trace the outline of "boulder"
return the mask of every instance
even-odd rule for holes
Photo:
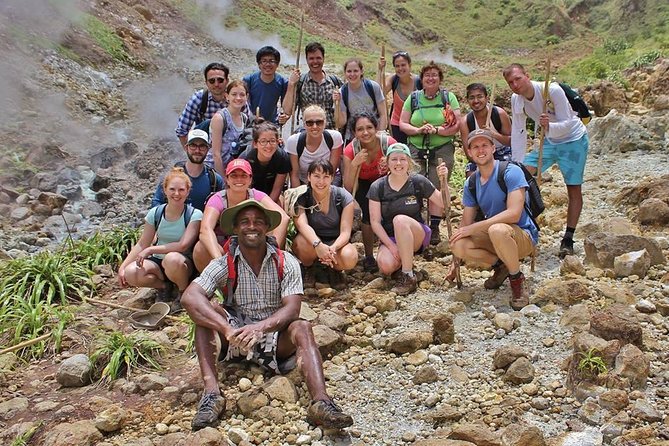
[[[467,441],[447,439],[442,437],[437,437],[435,438],[430,438],[417,441],[413,443],[412,442],[412,446],[478,446],[471,442]]]
[[[507,369],[504,375],[503,379],[514,384],[530,383],[534,378],[535,371],[530,361],[525,357],[520,357],[513,362]]]
[[[324,325],[334,330],[342,330],[346,328],[349,324],[346,318],[330,310],[325,309],[318,316],[318,323]]]
[[[590,310],[585,304],[577,304],[566,309],[561,317],[559,321],[560,325],[571,329],[575,331],[584,331],[589,329],[590,319],[591,315]]]
[[[413,378],[413,382],[418,385],[428,383],[433,383],[439,381],[439,376],[438,372],[432,365],[427,365],[420,368],[415,374]]]
[[[410,353],[417,351],[417,350],[425,348],[433,342],[433,335],[431,331],[420,330],[404,331],[393,338],[388,345],[388,351],[399,354]]]
[[[648,198],[640,203],[639,207],[638,218],[640,223],[646,225],[665,225],[669,224],[669,204],[662,200],[657,198]]]
[[[638,399],[634,403],[631,409],[631,415],[634,417],[646,422],[650,423],[662,421],[663,415],[650,404],[646,400]]]
[[[502,430],[501,439],[502,446],[547,446],[542,431],[537,427],[524,424],[515,424],[515,423]]]
[[[640,350],[631,343],[622,347],[615,360],[615,367],[613,371],[614,374],[628,379],[633,388],[640,389],[645,388],[650,370],[650,359]]]
[[[263,387],[265,391],[271,400],[277,400],[286,403],[293,403],[297,402],[298,398],[297,392],[293,383],[288,378],[281,376],[275,376],[266,383]]]
[[[477,446],[502,446],[501,440],[498,434],[489,430],[487,426],[480,424],[466,423],[454,427],[452,432],[448,436],[449,439],[462,440],[473,443]]]
[[[651,258],[651,265],[663,264],[665,261],[660,245],[656,240],[634,235],[609,235],[602,233],[597,233],[587,237],[584,242],[585,253],[586,253],[585,259],[586,263],[590,263],[599,268],[614,268],[614,258],[628,252],[646,249]]]
[[[606,409],[614,412],[618,412],[626,407],[629,403],[629,398],[627,392],[623,390],[617,389],[612,389],[603,393],[598,396],[598,404],[602,407]]]
[[[145,374],[140,376],[135,380],[140,389],[144,392],[147,392],[153,390],[161,390],[170,384],[168,378],[156,374],[150,373],[152,374]]]
[[[528,358],[529,354],[525,352],[522,348],[514,345],[506,345],[496,350],[493,356],[493,369],[504,369],[506,368],[520,357],[524,357]]]
[[[625,90],[613,82],[607,80],[603,80],[596,84],[588,86],[583,90],[582,95],[584,100],[594,112],[596,116],[600,117],[605,116],[613,109],[617,110],[623,113],[627,112],[629,105],[625,94]]]
[[[23,397],[15,397],[2,402],[0,402],[0,419],[9,419],[13,417],[17,412],[23,411],[28,409],[29,405],[28,399]]]
[[[225,436],[218,429],[211,427],[207,427],[191,434],[187,441],[189,445],[190,444],[201,446],[221,446],[229,444]]]
[[[627,277],[633,275],[643,278],[645,277],[650,267],[650,256],[645,248],[639,251],[633,251],[614,257],[614,271],[617,277]]]
[[[596,336],[600,337],[606,340],[618,339],[624,344],[633,344],[639,347],[643,345],[642,340],[642,329],[640,324],[636,319],[632,318],[621,312],[615,310],[615,308],[593,313],[590,323],[590,332]]]
[[[246,416],[250,416],[254,412],[259,409],[268,405],[269,401],[268,397],[263,393],[256,390],[251,390],[241,395],[237,401],[237,405],[241,413]]]
[[[71,423],[65,423],[57,424],[49,429],[46,433],[42,445],[45,446],[92,446],[103,440],[103,434],[96,428],[93,420],[82,420]]]
[[[573,274],[584,276],[586,272],[585,268],[579,257],[575,256],[567,255],[563,260],[560,265],[560,274],[564,276],[564,275]]]
[[[126,411],[118,405],[112,405],[95,417],[95,427],[101,431],[107,433],[115,432],[121,428],[126,418]]]
[[[435,344],[451,344],[455,342],[455,336],[454,317],[452,313],[444,313],[436,316],[432,321],[433,325],[432,330]]]
[[[84,354],[76,354],[62,362],[56,374],[56,379],[59,384],[64,387],[81,387],[87,385],[91,382],[91,378],[92,364],[89,357]]]
[[[595,154],[618,153],[622,153],[639,150],[646,151],[658,150],[663,146],[663,142],[654,134],[650,132],[634,119],[619,113],[615,110],[611,110],[606,116],[592,119],[588,126],[588,132],[590,139],[590,153]]]
[[[342,336],[330,328],[324,325],[314,325],[312,328],[316,344],[317,344],[322,355],[326,356],[330,353],[337,351],[341,347],[342,341]]]
[[[539,305],[543,305],[551,302],[559,305],[570,306],[578,303],[591,297],[591,293],[588,286],[591,284],[583,279],[578,279],[566,280],[562,278],[546,280],[543,284],[531,298],[532,303]]]
[[[580,333],[573,338],[573,349],[578,363],[583,356],[582,355],[591,351],[603,359],[608,368],[612,368],[622,345],[621,341],[615,339],[608,341],[590,333]]]
[[[66,202],[67,202],[67,198],[64,196],[56,193],[48,192],[41,192],[38,197],[38,202],[42,204],[47,206],[50,210],[58,209],[62,209]]]

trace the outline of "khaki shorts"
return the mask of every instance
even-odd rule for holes
[[[526,231],[522,229],[517,225],[513,224],[511,225],[505,224],[510,236],[515,240],[518,251],[518,258],[521,259],[531,254],[534,249],[534,245],[530,236]],[[470,239],[475,245],[478,248],[484,249],[490,252],[499,254],[495,249],[489,236],[487,231],[481,231],[471,235]]]

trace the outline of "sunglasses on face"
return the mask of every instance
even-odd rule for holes
[[[214,85],[215,83],[219,83],[222,84],[226,82],[226,79],[221,77],[215,77],[207,79],[207,80],[209,84]]]
[[[305,121],[305,125],[309,127],[315,126],[319,126],[323,125],[325,121],[321,119],[322,120],[307,120]]]

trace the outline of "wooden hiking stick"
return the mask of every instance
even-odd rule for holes
[[[303,35],[303,26],[305,13],[304,4],[303,2],[300,24],[300,29],[298,41],[296,61],[295,68],[299,70],[300,62],[300,58],[301,50]],[[297,108],[297,88],[295,88],[293,94],[293,109],[291,115],[291,134],[295,133],[294,132],[295,126],[295,116]]]
[[[545,114],[547,110],[547,105],[549,97],[550,74],[551,64],[551,59],[549,54],[546,65],[546,75],[544,84],[543,95],[543,109],[542,113]],[[538,157],[537,168],[537,184],[541,187],[541,181],[543,148],[545,136],[545,132],[544,128],[540,126],[540,136]]]
[[[384,91],[385,87],[385,64],[384,67],[379,73],[378,76],[378,82],[382,92]],[[386,95],[384,93],[384,108],[383,113],[384,111],[387,121],[386,130],[390,131],[390,120],[388,116],[388,108]],[[381,44],[381,56],[385,61],[385,44]]]
[[[440,184],[442,199],[444,206],[444,211],[443,215],[446,221],[448,238],[450,239],[453,231],[450,219],[450,210],[451,206],[450,201],[450,193],[447,179],[447,175],[440,175]],[[462,281],[460,273],[460,266],[459,259],[453,254],[452,261],[454,266],[456,285],[458,289],[462,289]],[[438,157],[437,164],[438,166],[442,164],[444,159]]]
[[[486,121],[486,128],[489,129],[492,127],[492,120],[491,122],[492,111],[494,107],[494,106],[495,84],[493,83],[491,91],[490,102],[490,107],[487,114]]]
[[[0,350],[0,356],[9,353],[13,352],[32,345],[47,339],[52,336],[52,332],[48,333],[33,339],[28,340],[7,348]]]
[[[143,310],[140,308],[135,308],[126,306],[119,304],[114,303],[91,298],[85,297],[81,299],[85,302],[93,303],[94,304],[107,306],[113,308],[126,310],[134,312]],[[178,317],[169,315],[165,315],[165,319],[176,321],[182,320]]]

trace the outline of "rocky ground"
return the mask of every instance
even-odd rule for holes
[[[11,354],[0,357],[0,444],[10,444],[21,433],[38,426],[31,444],[48,445],[311,445],[381,445],[508,446],[669,445],[669,318],[669,229],[669,157],[667,150],[669,61],[630,73],[627,91],[607,82],[587,89],[584,96],[601,117],[590,123],[591,151],[584,187],[585,207],[577,233],[577,255],[562,262],[555,256],[566,216],[566,192],[558,171],[551,169],[542,190],[549,209],[540,217],[542,236],[534,273],[523,265],[532,286],[532,305],[514,313],[508,305],[508,286],[492,292],[481,287],[489,272],[463,268],[464,289],[446,287],[442,279],[450,259],[446,245],[437,247],[434,261],[416,260],[430,275],[417,292],[404,298],[393,295],[382,278],[357,270],[351,274],[351,289],[341,294],[323,285],[306,296],[302,317],[311,320],[324,358],[328,390],[356,424],[343,432],[324,432],[304,422],[309,395],[297,371],[278,379],[250,366],[228,366],[221,371],[228,405],[220,427],[190,434],[190,424],[201,387],[197,362],[186,350],[186,323],[175,322],[145,335],[166,346],[159,371],[136,370],[128,379],[115,380],[110,386],[89,384],[84,369],[99,331],[134,332],[128,323],[129,311],[88,304],[77,305],[77,320],[66,332],[62,354],[25,364]],[[251,53],[229,50],[216,42],[168,33],[176,14],[161,2],[111,2],[106,11],[121,31],[139,69],[115,66],[103,69],[67,59],[55,50],[33,47],[14,49],[0,32],[0,49],[6,61],[31,72],[16,79],[20,111],[2,125],[4,140],[0,193],[0,256],[17,257],[55,246],[71,230],[77,235],[122,224],[138,224],[160,174],[181,152],[171,133],[180,106],[200,80],[199,67],[209,60],[209,48],[215,47],[237,73],[251,68]],[[111,268],[99,268],[96,278],[103,301],[139,308],[147,308],[154,296],[149,290],[118,290]],[[588,375],[577,366],[595,347],[607,371]],[[67,39],[69,49],[98,58],[83,37],[72,31]],[[461,211],[457,197],[453,209],[455,223]],[[39,57],[27,64],[23,58],[32,51]],[[35,122],[47,123],[34,132]]]

